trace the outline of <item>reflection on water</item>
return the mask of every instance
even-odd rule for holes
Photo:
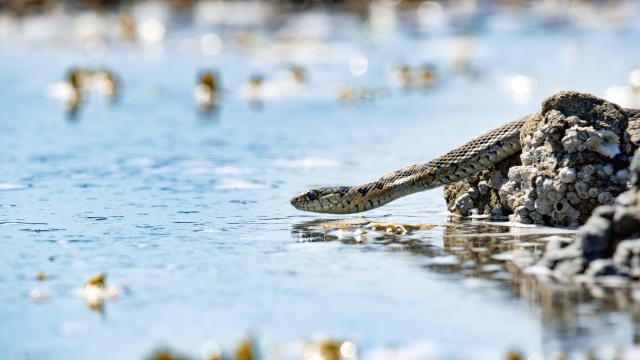
[[[327,220],[319,219],[301,223],[293,226],[292,233],[298,242],[307,242],[330,241],[338,240],[345,244],[359,244],[367,248],[378,246],[387,246],[388,251],[402,251],[432,257],[439,255],[443,252],[433,245],[412,236],[404,236],[408,233],[404,228],[410,226],[405,224],[389,224],[372,222],[361,218],[350,220]],[[412,226],[414,231],[427,231],[431,226],[421,224]]]
[[[500,224],[475,221],[466,221],[456,218],[443,226],[443,245],[433,243],[433,236],[423,232],[407,236],[390,233],[377,233],[364,239],[361,229],[371,222],[361,218],[344,220],[322,219],[298,223],[292,227],[292,235],[297,241],[306,243],[335,241],[360,247],[362,251],[383,251],[414,255],[426,270],[446,275],[449,280],[462,282],[472,291],[482,292],[488,288],[497,286],[503,293],[521,299],[530,305],[530,310],[538,316],[543,329],[544,352],[547,356],[558,353],[567,356],[595,356],[603,350],[594,344],[610,341],[609,337],[615,337],[614,333],[622,334],[626,340],[610,343],[611,358],[630,358],[640,350],[633,345],[640,345],[640,307],[635,302],[629,289],[599,287],[593,284],[557,283],[526,273],[526,269],[539,259],[550,237],[556,236],[569,237],[578,236],[570,230],[547,228],[516,228]],[[612,319],[618,319],[612,324],[606,324]]]

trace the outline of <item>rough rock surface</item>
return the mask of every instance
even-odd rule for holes
[[[628,167],[630,156],[640,144],[640,113],[630,119],[626,111],[614,104],[590,95],[574,92],[561,92],[544,100],[541,111],[531,117],[521,131],[522,153],[509,158],[494,167],[445,187],[445,198],[449,209],[452,213],[464,216],[480,214],[501,217],[509,215],[513,221],[558,226],[576,226],[585,222],[597,206],[612,203],[617,195],[626,190],[629,177]]]
[[[639,111],[632,115],[634,116],[629,116],[627,130],[625,134],[625,153],[632,154],[636,149],[640,148],[640,111]]]
[[[457,215],[463,216],[478,215],[491,215],[492,218],[504,218],[512,213],[506,202],[501,200],[499,196],[499,189],[506,183],[508,172],[511,167],[521,165],[519,152],[507,158],[495,166],[468,177],[460,181],[445,186],[444,193],[449,211]]]
[[[629,142],[627,113],[617,105],[587,94],[572,92],[562,92],[548,98],[543,102],[541,111],[530,118],[521,131],[521,166],[510,168],[509,181],[500,189],[500,195],[514,211],[513,220],[523,223],[532,223],[556,226],[576,226],[585,222],[598,205],[612,204],[615,197],[627,189],[629,157],[625,150],[634,148]]]
[[[542,265],[552,270],[557,278],[567,278],[577,274],[583,273],[590,276],[619,275],[637,280],[640,279],[640,150],[637,150],[630,167],[631,177],[631,186],[629,190],[617,197],[613,205],[605,205],[597,208],[582,229],[582,236],[573,242],[561,241],[554,241],[549,244],[541,261]]]

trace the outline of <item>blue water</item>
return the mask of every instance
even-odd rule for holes
[[[430,258],[449,254],[444,244],[445,226],[449,221],[441,189],[411,196],[363,215],[369,220],[436,224],[440,227],[408,236],[418,251],[401,242],[391,247],[373,239],[360,245],[342,241],[301,241],[310,220],[345,218],[300,212],[291,207],[288,198],[310,187],[367,182],[405,165],[424,162],[493,127],[536,110],[544,97],[560,90],[574,89],[602,96],[611,84],[626,84],[628,73],[640,64],[639,29],[488,29],[473,35],[471,60],[479,75],[470,78],[453,72],[449,54],[453,33],[421,37],[406,30],[378,39],[356,25],[348,35],[322,39],[331,56],[304,60],[311,82],[298,96],[275,100],[265,99],[258,109],[238,94],[250,75],[259,71],[272,83],[289,62],[269,57],[269,42],[250,52],[229,50],[214,58],[181,53],[178,41],[196,30],[168,37],[163,51],[114,45],[99,57],[65,45],[4,39],[0,50],[0,358],[35,358],[94,359],[141,358],[163,344],[198,358],[201,344],[212,340],[229,350],[249,333],[256,337],[266,358],[296,358],[295,354],[277,355],[274,349],[322,337],[354,340],[364,358],[371,358],[383,347],[420,348],[434,358],[497,358],[512,348],[529,354],[584,354],[589,348],[606,355],[617,349],[632,358],[634,323],[631,311],[597,302],[576,306],[569,318],[551,317],[537,301],[530,302],[508,281],[480,279],[482,286],[471,286],[465,274],[424,267]],[[112,106],[93,94],[73,121],[67,118],[60,103],[47,97],[47,86],[60,80],[71,66],[111,67],[123,81],[121,101]],[[419,65],[426,61],[437,65],[439,82],[431,91],[406,91],[390,87],[389,72],[396,63]],[[219,69],[225,92],[219,111],[208,118],[199,113],[192,94],[197,72],[205,68]],[[106,301],[102,312],[91,311],[78,293],[86,281],[99,273],[107,274],[107,283],[120,288],[120,298]],[[388,88],[387,96],[377,101],[343,104],[335,99],[334,87],[376,86]],[[510,74],[521,74],[533,80],[533,88],[523,99],[517,99],[502,84]],[[349,72],[348,61],[352,50],[366,54],[370,64],[366,74],[357,78]],[[33,302],[29,293],[36,288],[51,296],[47,302]],[[49,275],[45,282],[35,280],[40,271]]]

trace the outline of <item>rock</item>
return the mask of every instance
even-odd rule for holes
[[[613,231],[621,238],[625,238],[632,237],[640,235],[640,208],[636,207],[627,207],[623,208],[617,209],[613,217]]]
[[[600,217],[608,219],[612,219],[615,212],[615,208],[612,206],[600,206],[593,211],[592,217]]]
[[[576,226],[585,222],[597,206],[612,203],[615,197],[627,189],[626,181],[612,180],[613,174],[629,166],[628,149],[635,147],[630,143],[631,135],[627,133],[628,121],[627,113],[617,105],[587,94],[572,92],[562,92],[548,98],[543,102],[541,111],[530,118],[524,126],[520,135],[522,147],[521,164],[508,171],[508,179],[499,192],[502,202],[508,204],[512,209],[522,205],[530,211],[532,203],[536,212],[518,212],[511,217],[514,221],[555,226]],[[588,248],[595,244],[587,241]]]
[[[632,173],[630,183],[634,186],[640,186],[640,156],[635,155],[630,164],[629,171]]]
[[[620,242],[612,259],[612,264],[617,268],[620,273],[623,273],[635,279],[640,279],[640,239],[633,239],[631,240],[627,240]]]
[[[576,226],[584,224],[598,206],[616,203],[634,201],[637,197],[617,197],[628,189],[629,183],[640,185],[640,175],[629,169],[631,155],[640,145],[640,111],[624,110],[617,105],[591,95],[574,92],[561,92],[544,100],[540,112],[530,117],[521,130],[520,139],[522,147],[522,154],[515,154],[494,166],[462,180],[445,186],[445,197],[449,211],[462,216],[480,214],[495,218],[502,218],[509,216],[512,221],[555,226]],[[632,217],[620,213],[619,231],[625,232],[637,225]],[[597,243],[595,235],[591,235],[586,243],[587,249],[601,248]],[[640,169],[640,159],[631,168]]]
[[[460,214],[467,215],[469,215],[470,210],[474,208],[474,203],[471,196],[467,193],[455,199],[454,206]]]
[[[613,205],[606,205],[596,208],[586,224],[581,228],[582,236],[572,242],[559,244],[550,243],[539,265],[551,269],[556,276],[570,277],[584,272],[584,276],[591,277],[618,275],[640,280],[640,184],[634,183],[627,192],[620,194]],[[629,169],[635,179],[640,178],[640,150],[637,150]]]
[[[584,270],[584,263],[581,254],[581,244],[577,241],[572,242],[563,238],[553,238],[547,245],[543,256],[538,265],[551,270],[554,277],[558,279],[564,280],[568,279],[572,276],[581,272]]]
[[[640,148],[640,112],[638,112],[633,114],[633,116],[629,116],[628,125],[624,138],[625,142],[625,151],[627,154],[631,154],[636,150],[634,149]]]
[[[569,184],[569,183],[573,183],[576,179],[576,175],[575,170],[567,167],[565,167],[560,169],[559,174],[559,178],[561,182]]]
[[[589,260],[593,258],[610,257],[612,254],[616,244],[612,244],[610,240],[613,232],[612,225],[612,221],[600,216],[592,216],[582,228],[584,232],[582,239],[582,255]]]
[[[512,210],[506,202],[502,201],[499,195],[499,190],[507,180],[507,176],[510,168],[520,164],[520,157],[518,153],[507,158],[495,166],[477,173],[457,182],[452,183],[445,186],[445,197],[449,211],[455,214],[463,216],[470,216],[473,209],[477,209],[479,215],[488,215],[493,218],[503,218],[512,213]]]
[[[603,276],[607,276],[618,275],[619,273],[617,269],[612,260],[608,259],[600,259],[594,261],[590,263],[589,267],[585,271],[585,275],[590,277]]]

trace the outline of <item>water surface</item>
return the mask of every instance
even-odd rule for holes
[[[437,228],[400,237],[381,236],[361,242],[325,234],[321,223],[347,218],[299,212],[289,205],[289,197],[310,187],[368,182],[403,166],[426,161],[506,121],[536,111],[543,97],[568,88],[603,96],[612,84],[626,83],[628,73],[640,63],[638,28],[593,30],[569,27],[550,31],[528,26],[506,28],[497,20],[471,36],[473,77],[453,71],[451,50],[460,35],[445,31],[427,37],[403,30],[381,38],[371,35],[358,21],[347,21],[339,35],[333,31],[320,40],[330,56],[297,59],[308,71],[311,83],[295,96],[264,100],[257,108],[240,95],[250,74],[262,73],[273,82],[290,62],[272,58],[273,41],[250,52],[228,50],[213,58],[181,52],[180,41],[198,31],[187,28],[167,38],[163,51],[113,45],[99,56],[62,45],[6,39],[0,46],[0,211],[0,353],[9,358],[141,358],[163,344],[197,357],[203,342],[212,341],[230,349],[249,333],[255,335],[266,358],[296,358],[295,344],[322,337],[354,340],[365,358],[373,358],[385,347],[405,349],[406,358],[499,358],[512,348],[525,353],[584,355],[591,349],[605,357],[617,352],[631,359],[638,338],[632,303],[597,299],[582,290],[557,291],[561,286],[539,287],[532,279],[511,277],[503,263],[490,256],[520,246],[540,253],[544,236],[470,222],[451,223],[440,189],[417,194],[362,215],[369,221],[436,224]],[[70,66],[113,68],[123,82],[122,98],[114,107],[93,95],[73,120],[67,118],[60,104],[46,97],[48,85],[61,79]],[[225,88],[224,101],[214,116],[200,115],[191,95],[198,70],[218,68]],[[438,68],[439,82],[435,89],[406,91],[391,86],[390,73],[396,64],[430,62]],[[119,299],[106,302],[102,311],[89,310],[78,290],[97,273],[107,273],[107,282],[122,289]],[[386,87],[386,96],[377,101],[342,104],[335,97],[337,87]],[[366,55],[369,67],[363,76],[354,76],[347,65],[354,53]],[[514,75],[527,78],[525,93],[509,85]],[[35,288],[51,296],[47,302],[33,302],[30,294]],[[35,280],[40,271],[49,275],[45,282]]]

